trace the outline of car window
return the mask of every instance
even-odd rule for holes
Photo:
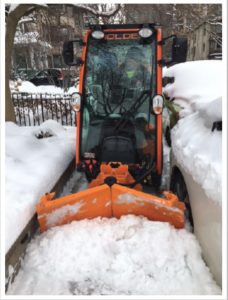
[[[57,75],[61,72],[60,71],[56,70],[49,70],[49,74],[52,76],[59,76]]]
[[[43,78],[48,76],[48,74],[46,70],[42,71],[39,71],[41,72],[37,73],[36,77],[39,78]]]

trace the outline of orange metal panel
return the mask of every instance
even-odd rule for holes
[[[125,28],[127,29],[106,29],[104,30],[105,34],[107,32],[113,33],[122,32],[124,33],[125,32],[137,32],[140,30],[138,29],[129,29]]]
[[[157,115],[156,120],[157,118],[157,140],[156,155],[157,159],[156,164],[156,168],[159,175],[161,175],[162,171],[162,115],[160,114],[161,115]],[[162,60],[162,45],[158,45],[160,44],[158,43],[162,41],[162,33],[161,28],[157,28],[157,62],[160,60]],[[157,63],[157,94],[162,94],[162,65]]]
[[[81,111],[78,111],[76,117],[77,122],[76,135],[76,164],[79,164],[80,162],[80,144],[81,120]],[[79,92],[82,96],[83,90],[84,75],[85,69],[85,63],[83,63],[81,66],[80,70],[79,83]],[[82,51],[82,58],[83,62],[85,62],[86,57],[87,45],[88,38],[91,31],[92,30],[88,30],[85,35],[84,37],[84,41],[86,44],[83,48]]]
[[[111,202],[111,193],[110,189],[107,185],[103,185],[83,191],[53,200],[55,193],[49,193],[43,196],[40,202],[36,207],[40,228],[42,232],[46,230],[51,227],[66,224],[71,222],[75,220],[79,220],[88,218],[89,219],[95,218],[99,216],[104,217],[112,217]]]
[[[178,201],[178,199],[174,194],[167,192],[164,193],[165,197],[164,199],[153,195],[151,195],[115,184],[111,187],[112,193],[112,206],[113,216],[119,218],[124,215],[131,214],[139,216],[139,215],[144,216],[151,220],[156,221],[168,222],[177,228],[184,228],[184,214],[185,206],[182,202]]]
[[[57,226],[69,223],[75,220],[88,219],[92,219],[98,217],[113,217],[120,218],[121,216],[131,214],[146,217],[151,220],[156,221],[168,222],[177,228],[184,228],[184,215],[185,205],[173,194],[169,192],[164,192],[164,198],[159,197],[145,193],[116,184],[115,184],[110,188],[108,185],[104,184],[103,185],[57,199],[53,199],[55,195],[54,193],[50,193],[43,196],[40,202],[36,207],[40,228],[42,232],[54,226]]]
[[[116,163],[111,162],[107,164],[106,163],[102,163],[100,167],[100,172],[98,175],[96,179],[95,179],[91,182],[89,188],[94,187],[100,185],[104,183],[105,178],[110,177],[115,177],[118,184],[130,184],[134,183],[134,179],[131,175],[128,170],[128,165],[124,165],[120,163],[118,163],[118,167],[112,167],[112,164],[116,165]],[[140,184],[136,184],[134,188],[134,189],[142,191],[142,185]]]

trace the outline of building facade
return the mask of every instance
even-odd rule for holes
[[[215,24],[211,24],[207,22],[204,22],[192,31],[188,36],[188,61],[198,60],[219,59],[222,59],[222,27],[220,23]]]
[[[48,68],[65,68],[65,66],[62,55],[63,43],[68,40],[81,37],[84,29],[84,25],[83,18],[85,14],[81,9],[72,5],[58,4],[60,5],[53,4],[49,4],[49,10],[43,12],[34,12],[33,15],[28,18],[24,17],[18,25],[14,40],[14,44],[12,58],[12,71],[16,74],[22,70],[26,73],[30,71],[36,71]]]

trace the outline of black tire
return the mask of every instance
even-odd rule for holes
[[[162,177],[159,175],[152,173],[151,176],[151,185],[157,190],[159,190],[161,185],[161,181]]]
[[[171,146],[171,135],[170,128],[168,127],[166,127],[165,134],[165,138],[167,143],[170,148]]]
[[[190,205],[190,201],[186,185],[184,179],[183,175],[181,173],[178,169],[174,169],[174,170],[172,173],[170,186],[170,190],[176,195],[178,196],[179,200],[183,202],[185,205],[186,206],[185,215],[186,220],[188,221],[191,227],[191,231],[195,230],[194,229],[194,225],[191,207]]]

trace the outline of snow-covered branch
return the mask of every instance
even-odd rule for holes
[[[20,20],[18,22],[19,25],[25,23],[31,23],[37,21],[32,17],[26,17],[28,18],[23,18]]]
[[[220,22],[212,22],[208,21],[207,23],[213,25],[217,25],[222,26],[222,23]]]
[[[74,6],[82,9],[94,15],[94,16],[107,17],[111,17],[115,15],[120,9],[122,7],[121,4],[119,4],[115,5],[115,6],[112,10],[104,12],[105,11],[98,11],[94,9],[83,4],[74,4]]]
[[[15,11],[21,4],[12,4],[8,5],[8,12],[9,14]],[[48,7],[47,4],[34,4],[34,6],[30,5],[28,5],[28,12],[34,10],[36,6],[47,8]]]

